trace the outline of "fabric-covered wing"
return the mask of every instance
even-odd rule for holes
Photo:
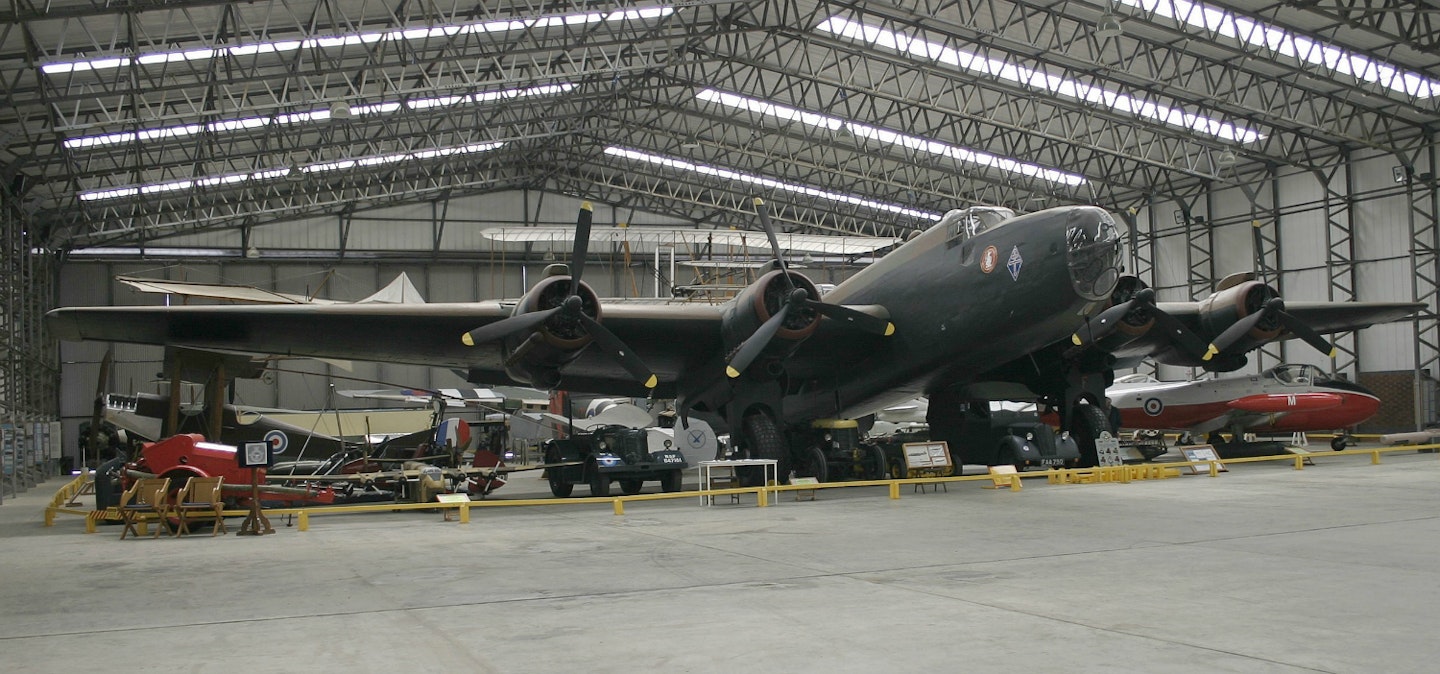
[[[499,344],[463,345],[459,337],[467,331],[509,316],[509,308],[496,301],[473,303],[397,305],[310,305],[107,307],[61,308],[48,314],[48,326],[57,338],[177,346],[261,354],[399,363],[465,370],[476,383],[516,383],[506,375]],[[662,396],[682,373],[716,351],[720,343],[720,311],[709,305],[669,305],[647,306],[606,305],[601,318],[602,323],[634,350],[660,379]],[[563,371],[566,389],[618,394],[645,393],[619,365],[588,348]]]

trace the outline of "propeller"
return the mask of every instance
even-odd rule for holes
[[[1137,309],[1156,322],[1158,328],[1168,334],[1182,350],[1194,354],[1204,354],[1201,359],[1209,360],[1214,354],[1201,339],[1176,318],[1158,308],[1155,303],[1156,291],[1147,287],[1139,290],[1128,300],[1115,304],[1084,324],[1081,329],[1072,335],[1072,342],[1079,348],[1085,348],[1114,333],[1126,316]]]
[[[467,346],[496,341],[518,334],[532,332],[553,318],[576,323],[590,336],[597,347],[648,388],[654,388],[658,383],[658,378],[635,353],[610,331],[583,311],[584,301],[579,295],[593,217],[593,206],[587,200],[581,206],[577,219],[573,249],[569,269],[571,283],[569,293],[559,305],[548,309],[515,315],[477,328],[463,334],[460,340]]]
[[[1301,339],[1329,357],[1334,358],[1337,350],[1318,333],[1293,315],[1284,310],[1284,300],[1278,297],[1274,297],[1265,302],[1261,310],[1242,318],[1234,323],[1213,340],[1210,348],[1216,352],[1224,352],[1262,322],[1269,318],[1277,318],[1280,324]]]
[[[862,331],[887,337],[894,333],[894,326],[890,321],[841,305],[822,302],[809,298],[809,290],[796,286],[790,276],[779,245],[775,229],[771,221],[764,201],[757,197],[753,201],[771,247],[775,262],[788,289],[788,293],[779,310],[741,344],[727,364],[726,372],[729,377],[736,378],[760,355],[793,309],[808,308],[834,320],[840,321]]]

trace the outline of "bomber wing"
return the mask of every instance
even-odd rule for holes
[[[460,336],[468,331],[509,317],[509,307],[496,301],[474,303],[123,307],[84,307],[56,309],[47,316],[52,334],[63,339],[182,346],[221,351],[386,362],[461,369],[469,372],[472,381],[519,384],[506,375],[501,348],[496,344],[463,345]],[[602,320],[605,326],[634,350],[659,377],[661,395],[673,390],[676,379],[721,348],[720,308],[708,305],[616,305],[606,306]],[[645,391],[623,367],[590,348],[566,368],[565,386],[569,390],[644,395]]]
[[[1263,322],[1246,334],[1243,327],[1238,334],[1230,328],[1246,320],[1232,315],[1208,320],[1206,301],[1156,303],[1156,308],[1174,319],[1175,323],[1197,336],[1200,342],[1219,349],[1208,358],[1197,348],[1189,347],[1163,330],[1151,330],[1143,336],[1111,350],[1122,368],[1148,357],[1172,365],[1204,367],[1208,370],[1224,371],[1238,367],[1236,357],[1265,343],[1300,338],[1318,347],[1326,344],[1317,336],[1361,329],[1378,324],[1400,321],[1425,308],[1426,304],[1417,302],[1347,302],[1295,301],[1276,305],[1285,315],[1284,320],[1268,328]]]

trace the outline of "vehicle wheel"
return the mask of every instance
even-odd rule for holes
[[[795,471],[798,476],[815,478],[822,483],[828,481],[828,465],[825,455],[818,447],[810,446],[801,452],[803,462],[795,466]]]
[[[1348,443],[1348,438],[1343,435],[1338,435],[1329,442],[1333,451],[1341,451],[1345,449]]]
[[[660,480],[662,492],[669,493],[679,492],[682,488],[682,471],[678,470],[662,473]]]
[[[638,479],[623,479],[619,481],[621,490],[624,495],[634,495],[641,492],[643,485],[643,481]]]
[[[777,476],[789,475],[790,463],[786,446],[773,418],[766,411],[757,411],[746,415],[742,425],[748,456],[752,458],[777,460]],[[742,485],[748,487],[761,486],[765,479],[763,467],[742,467],[737,469]]]
[[[607,497],[610,493],[610,478],[597,470],[591,472],[590,479],[590,484],[591,496],[598,497]]]
[[[868,450],[870,455],[871,465],[871,474],[868,479],[881,480],[886,479],[890,474],[890,470],[884,450],[879,445],[869,445]]]
[[[552,494],[557,498],[567,498],[571,496],[574,485],[566,481],[558,475],[559,471],[553,469],[547,471],[547,477]]]
[[[1026,467],[1024,459],[1019,456],[1017,451],[1009,451],[1010,457],[1008,462],[1015,468],[1017,472],[1023,472]],[[1002,444],[1000,457],[1008,449]]]
[[[1074,415],[1071,425],[1071,434],[1078,446],[1080,453],[1079,466],[1084,467],[1092,467],[1098,465],[1098,453],[1095,442],[1103,431],[1113,433],[1105,413],[1098,406],[1082,403],[1075,406]]]

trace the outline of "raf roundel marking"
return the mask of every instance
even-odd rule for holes
[[[288,446],[288,437],[284,432],[277,430],[271,430],[265,434],[264,441],[270,445],[272,449],[272,453],[278,455],[283,453]]]
[[[1144,412],[1150,416],[1158,416],[1163,411],[1164,405],[1160,399],[1156,398],[1149,398],[1144,401],[1143,408]]]
[[[998,251],[995,246],[991,245],[986,247],[981,254],[981,268],[982,272],[987,274],[992,272],[995,268],[998,260]]]

